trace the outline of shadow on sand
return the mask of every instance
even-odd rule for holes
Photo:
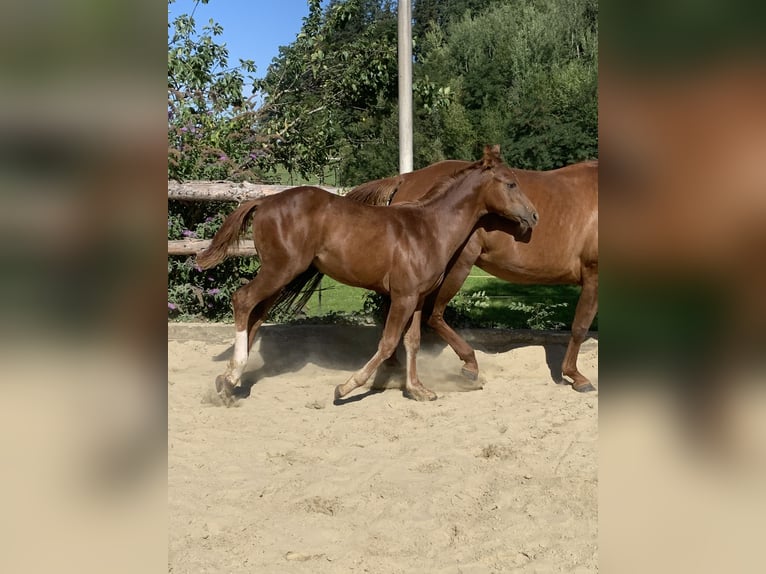
[[[236,391],[239,398],[249,397],[251,387],[263,378],[296,372],[311,364],[323,368],[347,372],[338,374],[338,383],[344,382],[353,372],[362,367],[376,351],[382,329],[378,326],[289,325],[265,325],[260,330],[250,356],[250,361],[242,377],[242,387]],[[543,346],[552,381],[559,384],[568,382],[561,377],[561,365],[570,333],[495,329],[466,329],[459,332],[476,350],[491,354],[504,353],[517,348],[531,346]],[[460,375],[461,361],[431,329],[424,328],[418,361],[427,386],[438,392],[470,391],[483,388],[482,377],[477,381],[470,381]],[[399,364],[385,364],[374,374],[370,390],[339,401],[335,404],[354,402],[388,388],[402,388],[405,380],[404,351],[400,344],[397,354]],[[229,361],[234,347],[229,347],[226,351],[214,357],[215,361]]]

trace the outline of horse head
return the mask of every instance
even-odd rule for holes
[[[522,233],[535,227],[539,220],[537,210],[521,189],[516,175],[511,168],[504,164],[500,156],[500,145],[485,146],[483,158],[475,165],[481,169],[483,181],[480,187],[486,198],[488,210],[510,220],[518,222],[522,229]]]

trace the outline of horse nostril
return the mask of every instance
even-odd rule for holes
[[[538,213],[535,211],[533,211],[531,215],[532,222],[536,224],[538,222],[539,218]]]

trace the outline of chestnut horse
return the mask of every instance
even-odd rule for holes
[[[578,353],[597,311],[598,298],[598,161],[587,161],[550,171],[533,171],[514,169],[521,187],[540,212],[540,223],[531,234],[524,232],[517,223],[489,214],[480,219],[475,229],[451,265],[441,286],[430,295],[424,307],[428,323],[453,349],[464,362],[462,372],[467,378],[476,379],[479,371],[474,349],[444,321],[443,313],[447,305],[461,287],[474,265],[507,282],[523,284],[578,284],[582,286],[571,329],[572,333],[562,365],[562,374],[572,379],[574,389],[582,392],[594,390],[592,384],[577,368]],[[468,162],[448,160],[405,174],[366,183],[354,188],[346,197],[374,205],[394,205],[417,200],[425,195],[445,177],[449,177],[467,166]],[[562,376],[556,383],[569,383]]]
[[[229,215],[215,235],[209,248],[197,257],[199,267],[209,268],[224,260],[231,245],[237,241],[247,218],[252,214],[253,239],[260,258],[260,270],[254,279],[234,293],[232,298],[236,333],[233,356],[225,373],[216,378],[216,389],[226,405],[231,404],[257,330],[284,288],[313,268],[346,284],[373,290],[390,296],[391,304],[377,351],[370,360],[345,383],[336,387],[335,398],[339,399],[366,382],[378,366],[393,353],[403,333],[407,359],[406,396],[418,400],[433,400],[437,396],[419,382],[415,363],[420,341],[420,319],[425,296],[439,286],[449,262],[466,240],[481,217],[491,212],[514,221],[523,230],[534,228],[538,219],[536,210],[520,189],[513,171],[501,162],[498,146],[485,148],[483,160],[467,163],[417,202],[390,207],[371,206],[309,186],[297,187],[278,194],[245,203]]]

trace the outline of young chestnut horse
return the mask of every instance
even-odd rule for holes
[[[447,305],[461,287],[474,265],[507,282],[523,284],[580,284],[582,288],[572,324],[572,333],[562,365],[562,374],[572,379],[574,389],[582,392],[595,390],[590,381],[576,369],[578,353],[597,311],[598,298],[598,160],[582,162],[551,171],[513,170],[524,192],[538,209],[541,221],[532,234],[526,233],[515,223],[490,214],[482,218],[452,265],[438,290],[431,295],[425,306],[428,323],[453,349],[464,362],[463,375],[473,379],[478,378],[478,367],[474,350],[444,321],[443,314]],[[346,197],[377,205],[392,205],[418,200],[442,179],[466,167],[467,162],[450,160],[440,162],[410,173],[365,183],[352,190]],[[556,383],[569,383],[563,377]],[[434,310],[428,315],[430,304]]]
[[[197,257],[197,264],[203,268],[212,267],[226,258],[228,249],[238,238],[247,218],[253,213],[253,237],[262,265],[255,278],[232,295],[236,332],[234,353],[225,373],[216,378],[216,388],[226,405],[231,404],[257,330],[284,288],[311,267],[346,284],[390,295],[391,303],[377,353],[345,383],[336,387],[335,398],[340,398],[365,383],[381,363],[392,354],[406,328],[404,340],[407,358],[406,396],[418,400],[434,400],[437,396],[418,380],[415,363],[420,341],[420,318],[425,296],[439,286],[449,261],[464,242],[482,216],[490,212],[512,220],[524,230],[533,228],[539,219],[536,210],[520,190],[514,174],[500,159],[498,146],[485,148],[483,160],[467,164],[417,202],[390,207],[377,207],[334,195],[315,187],[297,187],[278,194],[245,203],[230,214],[214,237],[211,246]]]

